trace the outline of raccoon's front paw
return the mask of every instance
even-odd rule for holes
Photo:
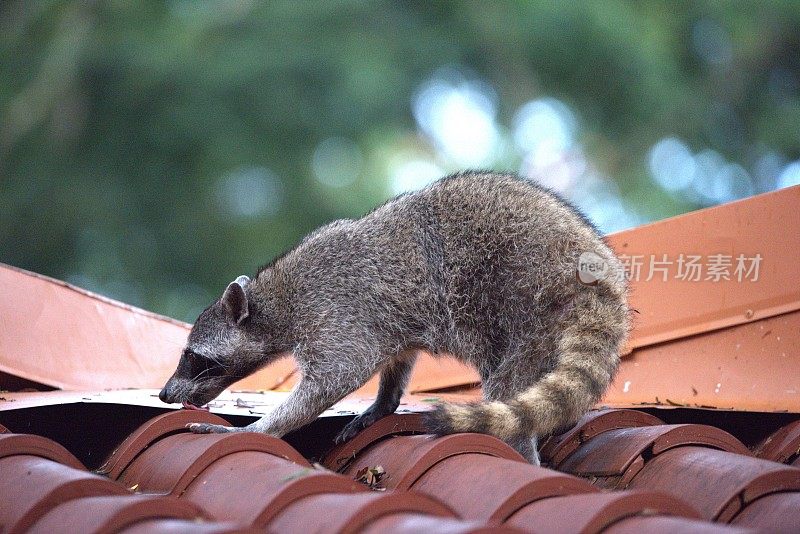
[[[236,432],[240,430],[238,427],[230,427],[221,425],[204,423],[190,423],[185,426],[192,432],[198,434],[225,433]]]

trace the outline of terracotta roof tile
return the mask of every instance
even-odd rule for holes
[[[672,516],[657,516],[640,515],[624,519],[612,525],[603,534],[716,534],[751,534],[756,532],[748,528],[738,528],[696,520]]]
[[[558,468],[566,472],[592,479],[593,484],[610,489],[625,488],[647,463],[665,451],[677,447],[689,445],[697,445],[731,451],[750,456],[749,450],[730,434],[711,426],[703,425],[683,424],[685,425],[659,425],[609,430],[584,443],[578,450],[559,464]]]
[[[160,439],[171,434],[186,431],[186,425],[193,422],[228,425],[228,421],[209,412],[177,410],[165,413],[152,419],[141,426],[129,435],[125,439],[113,452],[99,470],[115,480],[141,452]]]
[[[687,518],[699,518],[699,514],[689,505],[677,498],[661,493],[633,491],[621,491],[610,493],[587,493],[541,500],[528,505],[510,517],[506,523],[534,532],[600,532],[622,519],[638,515],[674,515]]]
[[[276,532],[357,532],[379,518],[389,515],[427,515],[448,518],[456,518],[455,514],[448,508],[434,499],[411,492],[388,492],[384,493],[368,492],[369,493],[345,494],[333,493],[308,496],[289,505],[280,511],[269,523],[269,529]]]
[[[0,502],[0,524],[5,532],[13,533],[25,531],[52,509],[63,503],[76,498],[95,496],[128,494],[125,488],[103,477],[37,456],[18,454],[0,459],[0,495],[4,495]]]
[[[327,453],[321,463],[329,469],[336,471],[342,470],[362,451],[377,442],[391,436],[415,434],[422,434],[426,432],[422,422],[421,414],[392,414],[379,420],[362,431],[352,439],[336,446]]]
[[[800,458],[800,419],[780,428],[768,437],[755,448],[755,455],[761,458],[778,462],[797,465]]]
[[[298,464],[276,456],[258,451],[247,451],[230,454],[220,458],[210,465],[191,482],[181,496],[201,506],[212,518],[265,527],[282,510],[307,497],[322,494],[350,494],[369,491],[367,487],[348,477]]]
[[[119,496],[110,496],[88,497],[70,500],[52,508],[37,521],[33,525],[28,532],[32,534],[50,534],[54,532],[82,532],[86,533],[103,532],[117,532],[141,522],[162,519],[204,520],[203,511],[189,502],[170,497],[158,497],[139,495],[121,495]]]
[[[152,493],[179,494],[204,470],[213,463],[224,456],[239,452],[259,452],[269,454],[279,458],[290,459],[300,465],[310,466],[306,460],[285,442],[276,438],[259,433],[245,432],[221,434],[198,434],[184,433],[169,435],[156,442],[137,456],[121,474],[118,480],[129,487],[137,485],[144,490]]]
[[[577,450],[582,444],[601,433],[611,430],[623,428],[646,426],[663,424],[662,420],[652,415],[642,411],[621,409],[611,410],[606,409],[588,412],[574,427],[561,434],[553,436],[544,443],[540,452],[542,461],[552,466],[557,466],[567,457]]]
[[[439,499],[458,513],[461,518],[482,520],[503,521],[528,504],[553,497],[599,491],[584,480],[548,469],[516,461],[479,454],[460,454],[446,459],[434,465],[413,483],[411,489]]]
[[[423,515],[407,513],[387,515],[376,520],[362,530],[360,534],[383,534],[387,533],[402,534],[436,533],[441,534],[518,534],[526,532],[507,525],[494,525],[490,526],[478,521],[466,521]]]
[[[644,488],[663,491],[688,500],[697,508],[706,519],[727,522],[738,512],[760,497],[774,492],[800,491],[800,469],[735,453],[693,446],[685,446],[671,449],[655,457],[634,477],[629,486],[633,488]]]
[[[424,474],[436,465],[458,455],[471,454],[477,456],[502,458],[523,463],[528,463],[522,456],[505,443],[493,437],[480,434],[454,434],[438,438],[428,435],[399,436],[381,441],[356,454],[354,460],[341,470],[345,475],[354,476],[363,468],[380,465],[386,470],[386,487],[396,489],[409,489]]]
[[[772,532],[796,532],[800,523],[800,492],[789,492],[785,493],[772,493],[750,502],[730,523],[739,526],[765,530],[766,525]]]
[[[167,534],[251,534],[262,533],[262,530],[254,528],[242,527],[235,524],[225,523],[202,522],[176,519],[153,519],[149,520],[139,521],[132,525],[126,527],[119,532],[122,534],[150,534],[154,533]]]
[[[40,436],[27,434],[19,434],[7,433],[0,436],[0,458],[3,458],[16,455],[27,455],[45,458],[72,468],[81,470],[85,468],[79,460],[58,443]]]

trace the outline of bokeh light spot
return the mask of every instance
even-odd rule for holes
[[[477,80],[469,80],[451,69],[444,69],[422,85],[413,99],[413,113],[420,130],[430,138],[441,153],[458,165],[467,166],[479,166],[489,164],[497,148],[498,140],[498,130],[495,122],[496,110],[495,95],[490,86]]]
[[[438,166],[430,162],[422,160],[413,160],[398,164],[390,170],[390,186],[393,194],[399,194],[418,190],[430,184],[444,175],[444,171]]]
[[[326,139],[319,143],[314,152],[312,159],[312,168],[316,179],[324,185],[336,188],[343,187],[353,184],[361,172],[363,161],[363,157],[360,149],[353,141],[338,136]]]
[[[800,185],[800,159],[789,164],[783,169],[778,177],[777,184],[777,188],[783,188],[798,185]]]
[[[272,216],[278,213],[283,203],[283,190],[281,182],[275,173],[265,167],[253,166],[241,167],[222,176],[218,185],[218,195],[222,209],[227,214],[241,218],[252,218],[260,216]]]

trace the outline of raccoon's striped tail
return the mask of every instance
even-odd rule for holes
[[[558,347],[558,359],[555,367],[530,388],[521,392],[508,402],[494,401],[464,405],[442,404],[424,415],[425,425],[430,432],[440,435],[462,432],[476,432],[492,435],[513,445],[531,437],[546,435],[561,427],[574,423],[600,399],[615,374],[619,361],[619,352],[628,332],[628,309],[623,296],[608,294],[609,289],[601,286],[587,289],[577,296]]]

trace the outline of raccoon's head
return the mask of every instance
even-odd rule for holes
[[[251,279],[241,276],[228,285],[222,297],[202,312],[193,326],[175,372],[159,394],[159,398],[166,403],[181,402],[187,405],[201,406],[214,399],[228,386],[252,373],[265,364],[263,334],[252,324],[247,295],[245,290]]]

